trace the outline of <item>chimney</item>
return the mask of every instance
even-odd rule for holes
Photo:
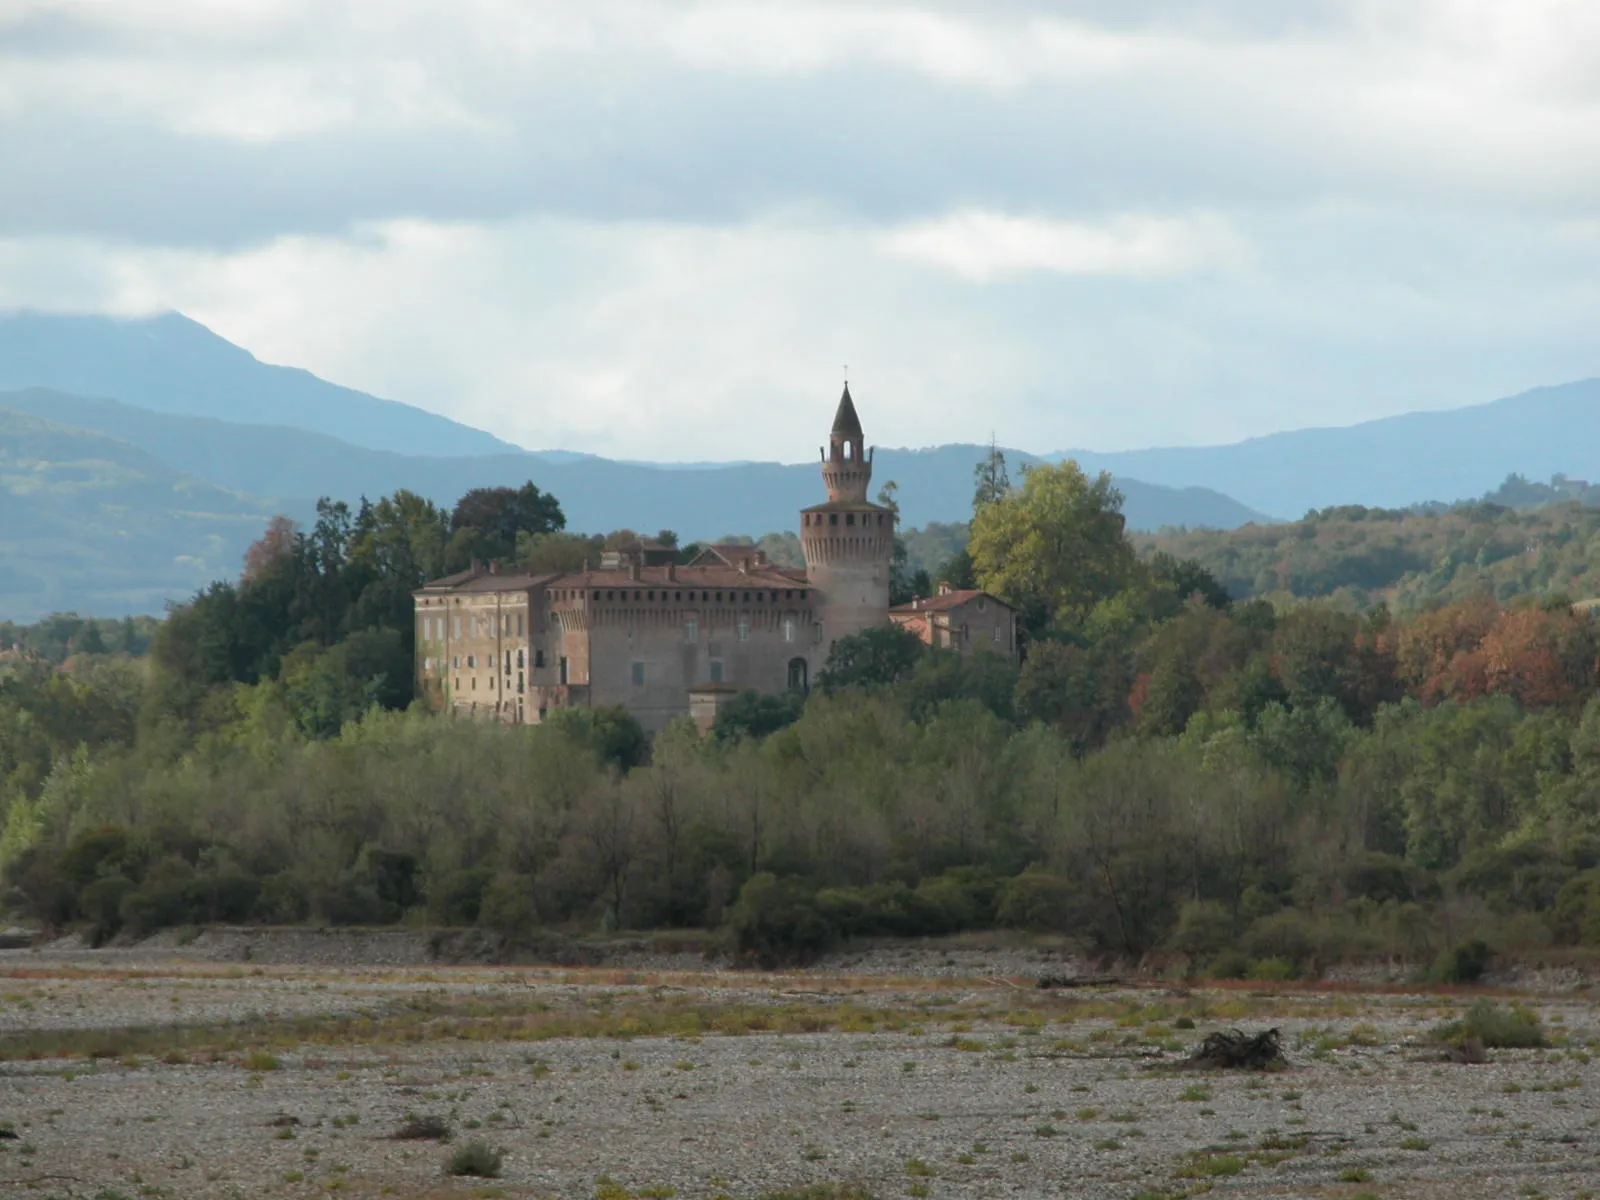
[[[668,563],[666,567],[666,580],[669,582],[677,582],[677,564],[675,563]]]
[[[641,577],[641,567],[637,557],[631,557],[628,562],[628,570],[629,578],[633,581],[639,581]]]
[[[940,581],[938,595],[949,595],[953,589],[948,581]]]

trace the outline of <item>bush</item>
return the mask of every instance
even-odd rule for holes
[[[1269,957],[1258,961],[1249,968],[1248,978],[1255,981],[1272,982],[1292,980],[1298,975],[1295,963],[1282,957]]]
[[[800,879],[790,878],[780,879],[765,871],[751,877],[743,886],[735,903],[729,908],[726,923],[737,957],[753,960],[765,967],[812,960],[836,943],[839,931],[818,906],[817,897]]]
[[[430,885],[428,892],[428,913],[435,922],[446,925],[469,925],[478,922],[485,892],[493,878],[493,871],[484,867],[473,867],[446,873]]]
[[[1485,999],[1474,1003],[1459,1020],[1439,1025],[1431,1032],[1435,1041],[1454,1045],[1474,1041],[1487,1048],[1533,1048],[1545,1046],[1547,1041],[1542,1023],[1537,1013],[1518,1004],[1504,1010]]]
[[[509,938],[525,937],[540,925],[539,915],[534,895],[534,881],[531,875],[506,872],[496,876],[483,891],[477,918],[479,924]]]
[[[1244,979],[1250,971],[1252,964],[1248,956],[1236,948],[1228,948],[1211,957],[1206,964],[1204,974],[1211,979]]]
[[[1233,937],[1233,919],[1226,906],[1216,901],[1190,901],[1185,903],[1180,911],[1177,926],[1169,941],[1172,948],[1196,957],[1216,954],[1228,946]]]
[[[445,1173],[452,1176],[464,1176],[484,1178],[496,1178],[500,1176],[505,1153],[477,1139],[464,1144],[453,1151],[446,1162]]]
[[[999,924],[1013,928],[1041,931],[1057,930],[1069,927],[1073,922],[1080,895],[1079,887],[1062,877],[1042,871],[1030,869],[1002,883],[997,893],[996,916]]]
[[[1439,954],[1429,973],[1433,981],[1458,984],[1470,984],[1478,982],[1485,972],[1492,956],[1489,946],[1482,939],[1474,939]]]

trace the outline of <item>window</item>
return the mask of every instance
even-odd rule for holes
[[[512,658],[511,651],[506,650],[503,655],[503,670],[505,674],[509,675],[512,668]]]
[[[524,693],[524,674],[520,671],[518,671],[516,689],[518,694],[521,695]]]
[[[646,675],[646,666],[644,662],[640,661],[634,661],[631,665],[632,682],[635,687],[644,686]]]
[[[748,618],[740,618],[738,625],[738,640],[744,642],[749,641],[750,623]]]
[[[1001,625],[997,624],[992,628],[992,642],[995,644],[1000,644],[1002,640],[1002,629]]]
[[[845,522],[847,526],[853,526],[855,523],[855,514],[851,513],[847,513]]]
[[[976,606],[977,611],[981,613],[985,611],[986,607],[986,597],[981,596],[977,599]]]
[[[520,637],[524,635],[524,615],[519,613],[516,618],[516,636]]]
[[[805,693],[808,689],[808,664],[804,658],[797,657],[791,659],[788,664],[788,686],[791,691]]]
[[[523,668],[525,664],[524,654],[524,650],[518,649],[516,653],[516,664],[519,669]]]
[[[829,522],[830,526],[838,526],[838,513],[829,513]]]
[[[785,617],[783,621],[783,637],[785,642],[792,643],[795,639],[795,623],[793,617]]]
[[[424,665],[425,670],[430,672],[434,669],[435,661],[433,658],[429,657],[430,658],[425,658]]]
[[[459,614],[452,616],[452,635],[458,639],[461,635],[461,618]]]
[[[545,667],[545,657],[543,649],[535,649],[534,654],[534,658],[533,665],[535,669]]]
[[[715,683],[720,683],[724,681],[724,663],[720,660],[712,660],[709,665],[710,667],[710,682]]]
[[[697,618],[691,617],[685,621],[685,639],[687,644],[698,644],[699,627]]]
[[[565,685],[569,683],[569,663],[566,656],[561,656],[559,660],[559,680],[560,684]]]
[[[453,670],[460,670],[460,656],[453,656],[451,661]]]
[[[470,670],[476,667],[476,655],[469,655],[467,658],[467,665]]]

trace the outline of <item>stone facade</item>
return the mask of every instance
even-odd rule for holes
[[[804,570],[779,567],[749,545],[712,546],[682,566],[652,548],[634,554],[609,554],[598,568],[570,574],[503,574],[484,566],[429,583],[415,593],[418,690],[435,707],[517,723],[536,723],[560,707],[621,704],[651,732],[692,711],[702,722],[737,691],[807,691],[837,638],[888,622],[889,575],[893,548],[893,513],[867,500],[872,461],[847,387],[821,460],[829,500],[801,513],[801,538],[807,564]]]
[[[990,594],[979,590],[954,590],[942,585],[938,596],[917,599],[889,610],[890,620],[915,634],[929,645],[966,654],[986,650],[1016,660],[1018,651],[1015,611],[1009,605]]]

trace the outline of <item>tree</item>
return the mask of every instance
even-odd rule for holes
[[[928,648],[919,637],[898,625],[891,624],[839,638],[831,648],[819,681],[824,692],[832,693],[846,688],[880,686],[894,683],[909,676]]]
[[[975,515],[969,548],[979,586],[1017,605],[1023,627],[1032,633],[1052,623],[1074,629],[1096,604],[1122,590],[1138,570],[1135,555],[1123,532],[1122,497],[1104,472],[1092,483],[1073,461],[1029,469],[1021,489],[985,505]]]
[[[295,522],[281,514],[271,518],[264,534],[247,549],[244,559],[244,566],[240,582],[247,584],[274,570],[279,569],[292,558],[299,530]]]
[[[975,515],[986,507],[1003,499],[1010,493],[1011,487],[1005,458],[992,436],[990,446],[984,457],[974,469],[975,488],[972,507]]]
[[[546,534],[565,529],[566,519],[556,498],[542,491],[530,481],[520,488],[494,487],[472,489],[459,500],[449,518],[453,549],[457,555],[470,550],[472,558],[507,559],[517,552],[518,533]]]

